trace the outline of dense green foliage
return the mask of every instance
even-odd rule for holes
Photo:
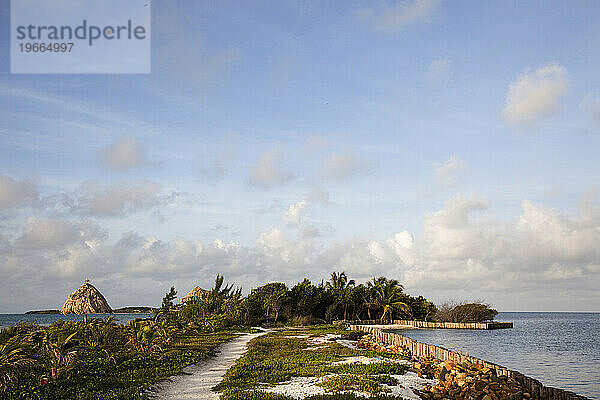
[[[289,289],[282,283],[270,283],[252,290],[250,294],[241,304],[245,318],[243,322],[251,324],[285,322],[295,325],[305,325],[309,323],[324,323],[336,320],[380,320],[403,319],[426,320],[434,315],[436,310],[435,305],[421,296],[413,297],[403,292],[403,286],[396,280],[383,277],[375,278],[365,284],[356,284],[354,280],[348,279],[345,273],[333,272],[329,281],[315,285],[306,278]]]
[[[212,333],[182,329],[162,321],[132,321],[126,326],[116,325],[111,317],[104,320],[93,319],[86,324],[82,322],[58,322],[48,327],[38,327],[22,325],[3,330],[0,334],[0,398],[21,399],[144,399],[144,392],[156,382],[181,372],[183,367],[197,362],[211,353],[218,344],[233,337],[231,332]]]
[[[482,322],[492,320],[498,314],[497,310],[493,309],[487,304],[480,302],[476,302],[472,303],[461,303],[457,304],[453,303],[446,303],[441,305],[434,318],[439,321],[450,322]]]

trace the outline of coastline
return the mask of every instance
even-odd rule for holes
[[[567,390],[546,386],[536,379],[526,376],[521,373],[464,353],[460,351],[454,351],[438,346],[420,342],[414,339],[395,333],[388,332],[380,328],[369,325],[356,325],[348,324],[348,329],[360,331],[368,333],[373,346],[390,351],[401,353],[408,351],[421,361],[419,365],[425,366],[430,372],[434,370],[442,382],[434,388],[430,397],[424,394],[425,398],[437,399],[439,394],[443,397],[447,395],[454,396],[453,390],[461,391],[463,386],[467,386],[467,380],[453,380],[452,375],[459,376],[471,370],[478,371],[485,371],[485,374],[491,376],[490,380],[493,384],[500,383],[492,377],[495,377],[501,381],[516,382],[528,391],[521,393],[521,399],[528,398],[551,400],[585,400],[589,398]],[[489,385],[484,386],[473,385],[472,391],[476,393],[482,392]],[[434,368],[427,362],[433,360]],[[528,393],[530,397],[524,396],[523,393]],[[493,400],[492,396],[486,400]]]

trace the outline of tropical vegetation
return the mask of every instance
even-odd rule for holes
[[[173,286],[165,295],[159,308],[153,309],[152,317],[131,321],[125,325],[118,324],[113,317],[83,321],[57,322],[48,327],[20,324],[0,331],[0,398],[23,399],[29,398],[44,399],[142,399],[155,382],[181,372],[182,368],[210,355],[218,344],[253,326],[296,326],[323,325],[338,320],[376,320],[387,322],[397,319],[431,320],[458,319],[465,320],[494,318],[496,311],[481,303],[460,303],[450,310],[444,306],[438,310],[434,304],[421,296],[415,297],[406,293],[398,280],[378,276],[365,283],[358,284],[343,272],[333,272],[329,280],[315,283],[305,279],[291,287],[281,282],[272,282],[253,289],[244,297],[241,288],[224,282],[224,277],[217,274],[213,287],[194,297],[187,296],[183,304],[177,302],[177,291]],[[328,380],[325,384],[332,388],[345,384],[376,388],[381,377],[363,377],[359,379],[350,377]],[[327,352],[314,352],[315,360],[301,359],[306,368],[319,368],[319,357],[335,358],[347,350],[337,348]],[[258,349],[279,341],[289,347],[295,347],[290,338],[268,336],[256,341],[253,348]],[[299,371],[288,371],[280,366],[271,379],[279,379]],[[227,386],[235,380],[230,376],[224,387],[233,396],[238,384]],[[252,360],[251,356],[258,353],[252,351],[243,360]]]

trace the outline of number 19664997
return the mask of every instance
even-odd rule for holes
[[[21,52],[36,52],[34,53],[43,52],[54,52],[61,53],[70,52],[74,45],[72,42],[68,43],[62,42],[64,43],[47,43],[49,44],[41,43],[20,43],[19,46]]]

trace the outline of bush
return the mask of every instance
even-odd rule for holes
[[[497,310],[491,308],[489,304],[485,304],[481,302],[468,303],[464,302],[462,303],[445,303],[439,306],[436,315],[436,320],[443,322],[482,322],[492,320],[498,314]]]

